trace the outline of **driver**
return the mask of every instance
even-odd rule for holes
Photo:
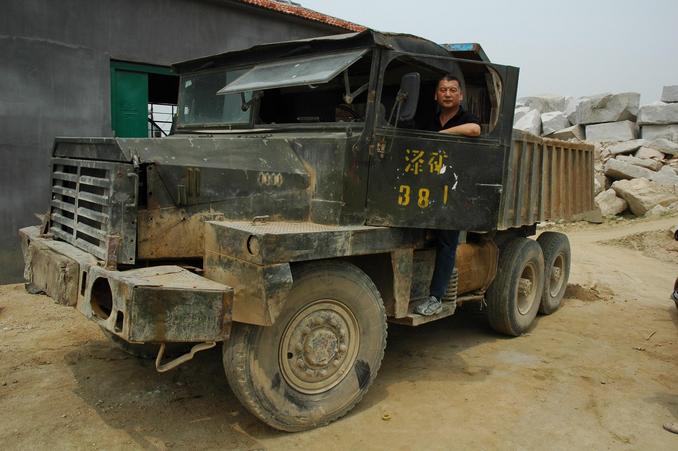
[[[426,129],[443,133],[473,137],[479,136],[481,131],[479,119],[471,113],[466,111],[461,104],[463,100],[463,94],[459,79],[450,74],[446,74],[438,82],[434,98],[439,108]],[[415,312],[425,316],[435,315],[442,310],[442,298],[445,293],[454,269],[459,234],[458,230],[439,230],[435,232],[437,236],[435,265],[429,292],[429,296],[426,300],[415,307]],[[451,308],[457,308],[455,303]]]

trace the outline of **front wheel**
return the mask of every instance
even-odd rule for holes
[[[261,420],[274,428],[287,431],[301,431],[326,424],[346,414],[363,396],[374,379],[380,366],[386,342],[386,318],[382,299],[375,285],[365,273],[351,264],[340,262],[322,262],[305,265],[294,271],[294,283],[280,315],[272,326],[266,327],[234,323],[230,339],[224,343],[223,360],[226,376],[233,391],[246,408]]]
[[[544,283],[544,257],[540,246],[536,241],[525,238],[515,238],[500,252],[497,274],[486,294],[488,318],[491,326],[494,330],[508,335],[517,336],[521,335],[531,326],[538,312]]]

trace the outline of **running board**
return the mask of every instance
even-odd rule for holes
[[[432,316],[426,316],[414,313],[414,308],[420,303],[425,301],[425,299],[421,299],[410,303],[407,315],[401,318],[388,317],[388,322],[398,324],[412,326],[417,326],[451,316],[454,314],[459,305],[465,302],[474,301],[481,301],[485,297],[482,295],[470,295],[468,296],[460,296],[456,302],[442,302],[442,311]]]

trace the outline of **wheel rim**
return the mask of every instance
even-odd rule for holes
[[[517,306],[520,314],[525,315],[530,311],[536,299],[537,285],[537,269],[533,263],[528,263],[523,270],[518,281],[517,294]]]
[[[559,294],[561,290],[565,280],[565,263],[563,255],[559,254],[555,259],[550,271],[549,284],[549,293],[552,298],[556,298]]]
[[[279,360],[283,377],[290,386],[303,393],[312,394],[327,391],[341,382],[355,363],[359,347],[359,327],[354,315],[347,306],[337,300],[323,299],[307,305],[293,317],[283,333],[279,354]]]

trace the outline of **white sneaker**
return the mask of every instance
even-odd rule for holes
[[[434,296],[430,296],[426,300],[422,302],[414,308],[415,313],[425,316],[430,316],[434,315],[438,313],[442,310],[442,305],[441,301]]]

